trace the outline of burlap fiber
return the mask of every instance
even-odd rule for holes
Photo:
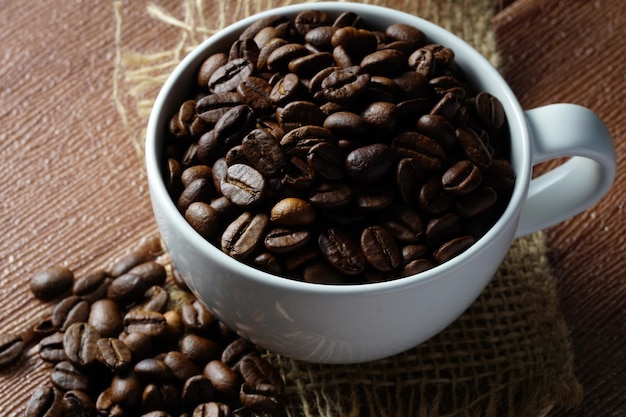
[[[515,241],[490,285],[461,317],[436,337],[406,352],[387,359],[358,365],[319,365],[304,363],[267,352],[267,357],[279,368],[286,382],[285,415],[290,417],[449,416],[544,416],[556,405],[566,406],[578,403],[582,396],[582,390],[573,372],[573,354],[570,346],[568,330],[559,310],[555,282],[548,263],[545,233],[541,232]],[[155,19],[164,26],[177,28],[181,35],[172,41],[172,49],[161,51],[130,51],[123,42],[124,25],[121,3],[115,1],[117,59],[114,94],[120,114],[139,153],[143,153],[143,132],[154,97],[167,76],[184,55],[207,36],[242,17],[289,2],[241,0],[237,2],[227,1],[182,0],[179,10],[167,10],[154,6],[148,7],[146,19]],[[493,4],[492,0],[433,1],[375,0],[369,2],[403,10],[433,21],[462,37],[497,65],[498,56],[491,26]]]

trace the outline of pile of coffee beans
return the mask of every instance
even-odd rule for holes
[[[285,386],[278,371],[265,359],[254,344],[239,337],[218,320],[190,293],[179,275],[157,257],[163,252],[159,239],[150,239],[106,268],[77,277],[67,267],[55,266],[37,272],[31,279],[31,290],[37,299],[53,302],[49,314],[23,334],[0,334],[0,367],[7,367],[17,362],[26,346],[37,343],[39,357],[51,366],[50,383],[39,387],[32,393],[25,412],[25,417],[94,417],[98,416],[215,417],[266,415],[279,411]]]
[[[510,141],[504,109],[497,98],[486,92],[474,91],[456,63],[453,49],[430,42],[419,28],[393,23],[383,31],[371,29],[361,17],[349,11],[333,18],[326,12],[310,10],[291,18],[280,15],[269,16],[250,25],[227,50],[211,54],[198,71],[196,87],[172,117],[166,133],[163,167],[167,187],[181,214],[200,235],[234,258],[277,275],[318,283],[364,283],[392,279],[418,273],[448,260],[467,249],[493,225],[508,202],[515,177],[509,158]]]

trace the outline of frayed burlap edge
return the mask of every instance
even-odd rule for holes
[[[281,372],[286,382],[285,415],[291,417],[335,416],[339,417],[410,416],[544,416],[556,405],[566,406],[576,404],[581,400],[582,390],[573,372],[573,356],[567,327],[559,311],[556,284],[549,267],[545,234],[540,232],[514,242],[494,279],[472,306],[456,321],[436,337],[408,351],[390,358],[364,364],[339,366],[308,364],[267,352],[267,357]],[[181,0],[182,18],[154,5],[147,6],[148,17],[180,30],[180,38],[170,49],[152,53],[129,51],[123,45],[122,2],[113,2],[116,19],[116,59],[113,96],[122,121],[139,155],[143,160],[144,128],[155,97],[167,77],[184,55],[208,36],[238,19],[274,7],[292,3],[288,1],[227,1]],[[380,0],[369,2],[403,10],[435,22],[465,39],[496,65],[499,61],[490,24],[493,3],[489,0],[441,1]]]

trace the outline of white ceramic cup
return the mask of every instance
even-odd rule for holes
[[[297,359],[322,363],[356,363],[385,357],[401,352],[429,339],[454,321],[476,299],[495,273],[514,238],[545,228],[581,212],[599,200],[608,190],[615,176],[616,158],[611,138],[604,124],[589,109],[569,104],[556,104],[527,111],[523,110],[507,84],[487,60],[461,39],[432,23],[402,12],[372,5],[341,2],[300,4],[269,10],[238,22],[215,34],[188,55],[173,72],[158,95],[147,127],[146,158],[150,195],[158,226],[174,264],[198,298],[204,302],[217,317],[241,335],[264,348]],[[470,248],[458,256],[426,272],[386,282],[357,285],[326,285],[301,282],[275,276],[243,264],[228,256],[196,233],[179,212],[167,192],[162,174],[164,134],[170,118],[192,90],[199,65],[212,53],[227,50],[239,33],[257,19],[276,13],[291,16],[308,9],[324,10],[333,15],[346,11],[356,12],[370,25],[380,29],[396,22],[412,25],[423,31],[431,41],[453,49],[458,64],[479,90],[488,91],[502,102],[510,127],[512,164],[516,174],[516,182],[509,204],[495,225]],[[545,160],[570,155],[568,162],[535,179],[531,179],[533,165]]]

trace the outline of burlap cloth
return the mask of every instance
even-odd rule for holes
[[[398,416],[545,416],[555,405],[566,406],[577,404],[581,399],[582,391],[573,371],[574,360],[567,327],[559,309],[555,281],[548,262],[545,233],[541,232],[515,241],[499,270],[483,293],[461,317],[436,337],[406,352],[387,359],[358,365],[343,366],[317,365],[295,361],[270,353],[266,355],[280,370],[286,382],[285,412],[287,416],[335,416],[339,417]],[[148,8],[146,19],[155,19],[165,27],[175,26],[179,31],[177,39],[173,39],[171,50],[159,51],[128,49],[123,41],[124,23],[121,3],[115,3],[117,60],[115,79],[115,96],[118,109],[139,154],[143,152],[143,130],[156,92],[172,69],[189,50],[203,39],[228,24],[247,15],[287,3],[244,0],[236,2],[182,0],[178,10],[165,10],[156,6]],[[491,21],[494,10],[492,0],[467,0],[455,2],[377,0],[370,2],[395,7],[431,20],[464,38],[495,64],[499,64]]]

